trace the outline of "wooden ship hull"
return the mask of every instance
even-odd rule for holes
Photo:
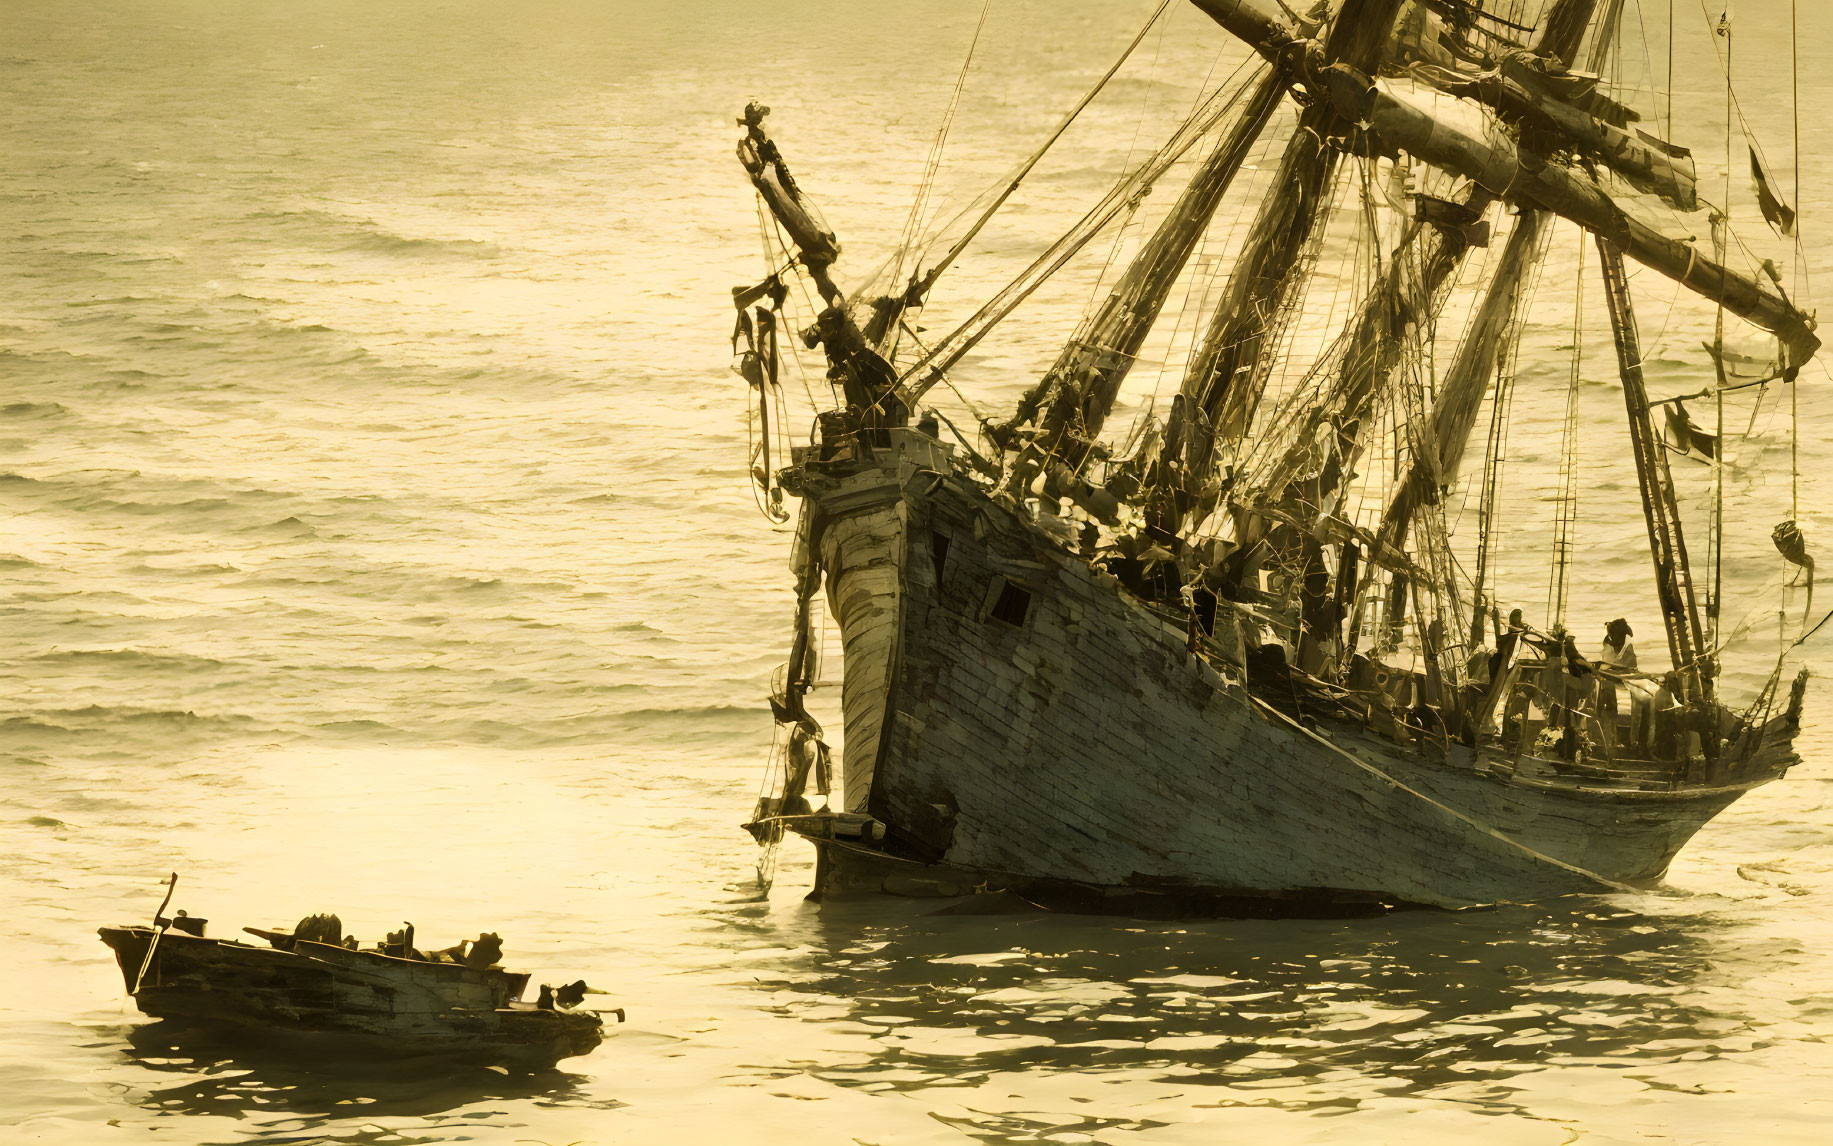
[[[526,1070],[547,1069],[563,1058],[589,1053],[603,1040],[602,1021],[591,1012],[546,1010],[519,1001],[529,977],[525,974],[408,959],[301,940],[285,950],[168,931],[160,936],[150,964],[145,961],[154,930],[137,926],[99,929],[99,936],[115,953],[127,989],[143,1014],[179,1023],[311,1037],[334,1046],[400,1054],[448,1056]],[[138,993],[132,993],[143,964],[147,968]]]
[[[911,430],[870,432],[804,468],[807,560],[818,560],[843,640],[844,815],[795,819],[791,825],[819,847],[818,895],[865,891],[940,896],[1001,889],[1079,909],[1300,913],[1399,903],[1452,907],[1653,885],[1698,828],[1752,787],[1781,776],[1794,761],[1790,715],[1749,730],[1710,777],[1600,768],[1407,734],[1389,719],[1385,734],[1308,705],[1271,705],[1206,634],[1194,641],[1185,618],[1145,605],[1023,513],[953,471],[947,447]]]
[[[1638,116],[1594,82],[1617,50],[1623,6],[1602,0],[1550,0],[1533,27],[1493,24],[1479,35],[1404,0],[1343,0],[1307,9],[1259,0],[1194,0],[1195,6],[1260,56],[1265,68],[1197,109],[1025,270],[944,336],[920,340],[907,318],[1115,70],[1110,70],[949,244],[906,242],[890,274],[848,295],[832,278],[840,246],[791,175],[756,103],[744,109],[738,155],[775,227],[764,232],[769,278],[734,290],[736,365],[755,401],[752,471],[766,515],[784,522],[783,495],[799,496],[796,636],[772,706],[786,733],[749,829],[766,846],[793,830],[817,842],[817,894],[870,890],[941,894],[1000,889],[1073,907],[1135,911],[1324,911],[1405,903],[1447,907],[1651,886],[1698,829],[1746,791],[1791,767],[1806,674],[1782,695],[1785,653],[1755,697],[1736,709],[1720,696],[1725,519],[1717,448],[1708,571],[1696,576],[1647,381],[1628,268],[1632,261],[1691,290],[1727,314],[1776,336],[1775,378],[1793,383],[1820,340],[1777,276],[1748,276],[1692,240],[1642,223],[1617,200],[1625,185],[1687,213],[1700,209],[1688,150],[1620,127]],[[1638,664],[1627,617],[1611,622],[1597,663],[1581,655],[1566,616],[1577,508],[1573,461],[1563,461],[1545,632],[1511,612],[1494,561],[1519,332],[1555,224],[1589,233],[1604,294],[1669,667]],[[1004,422],[980,415],[978,446],[924,399],[997,326],[1202,140],[1188,183]],[[1176,285],[1187,272],[1215,299],[1174,394],[1158,393],[1119,435],[1108,419]],[[798,341],[823,350],[832,397],[811,446],[789,446],[780,365],[789,268],[812,284],[824,306]],[[804,698],[815,682],[813,597],[823,587],[843,639],[843,798],[837,811],[813,813],[805,792],[827,790],[828,752]],[[1189,266],[1233,182],[1291,92],[1298,109],[1224,276]],[[1506,213],[1509,231],[1440,374],[1435,323],[1465,264]],[[1444,507],[1469,454],[1477,536],[1466,568]],[[1786,561],[1813,568],[1792,519],[1771,534]],[[1328,258],[1339,275],[1325,316],[1304,310]],[[1563,458],[1578,457],[1578,366],[1573,362]],[[1301,352],[1299,314],[1326,318],[1336,338]],[[1382,208],[1366,189],[1424,179]],[[1357,241],[1332,246],[1331,219],[1355,220]],[[965,460],[938,440],[946,420]]]

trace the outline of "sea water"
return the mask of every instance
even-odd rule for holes
[[[1738,802],[1681,853],[1663,893],[1354,920],[1161,923],[1058,915],[942,916],[920,901],[808,904],[809,853],[786,846],[771,894],[760,891],[746,818],[770,747],[769,673],[785,658],[792,612],[787,533],[761,519],[747,486],[746,388],[729,370],[730,288],[765,274],[755,203],[731,153],[744,101],[762,98],[792,166],[848,247],[838,273],[856,283],[891,255],[982,5],[543,2],[257,3],[0,3],[0,667],[0,1139],[33,1143],[1326,1142],[1820,1142],[1833,1108],[1828,688],[1814,683],[1796,772]],[[411,919],[426,946],[500,931],[509,963],[554,984],[584,977],[630,1016],[599,1051],[532,1078],[196,1047],[147,1036],[95,927],[148,921],[173,870],[182,906],[223,936],[333,910],[367,942]],[[1560,457],[1580,464],[1568,618],[1589,650],[1612,615],[1630,616],[1646,662],[1663,648],[1596,280],[1572,330],[1580,240],[1559,230],[1523,344],[1500,561],[1531,621],[1544,622]],[[1179,5],[947,280],[922,322],[933,339],[1024,266],[1243,57],[1201,14]],[[1154,5],[993,3],[936,183],[938,218],[1011,170],[1120,51]],[[1808,605],[1783,589],[1767,530],[1791,512],[1788,393],[1727,402],[1739,453],[1727,476],[1726,628],[1742,619],[1737,685],[1755,688]],[[1000,414],[1072,331],[1104,269],[1101,242],[956,371],[977,412]],[[1743,116],[1792,188],[1787,5],[1740,4],[1733,52]],[[1702,16],[1676,4],[1676,114],[1714,203],[1725,178],[1723,88]],[[1636,276],[1651,387],[1664,396],[1705,386],[1713,315],[1646,273]],[[1829,271],[1827,13],[1802,5],[1804,238],[1814,271]],[[1801,383],[1799,516],[1814,546],[1829,492],[1828,372],[1814,364]],[[1631,3],[1626,85],[1667,76],[1666,5]],[[1736,226],[1796,290],[1799,259],[1756,218],[1739,140],[1732,161]],[[1198,263],[1216,271],[1266,183],[1273,151],[1262,149]],[[1121,414],[1134,417],[1181,367],[1176,345],[1137,370]],[[1711,473],[1677,458],[1698,554]],[[1580,436],[1567,452],[1561,421],[1573,344],[1582,350]],[[1810,668],[1828,663],[1827,636],[1800,650]],[[1181,346],[1201,323],[1180,295]]]

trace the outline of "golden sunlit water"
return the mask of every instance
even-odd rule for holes
[[[1038,914],[944,914],[920,900],[809,905],[810,855],[792,846],[765,896],[743,832],[773,731],[764,697],[791,630],[788,536],[759,517],[746,486],[745,385],[729,371],[730,288],[764,274],[754,200],[731,153],[745,100],[763,98],[790,163],[848,247],[840,277],[859,283],[890,254],[982,5],[407,1],[391,3],[0,2],[0,709],[0,1140],[39,1143],[1217,1143],[1820,1143],[1833,1116],[1833,823],[1827,681],[1813,682],[1797,772],[1741,800],[1684,850],[1661,893],[1356,920],[1153,922]],[[411,919],[427,946],[500,931],[508,963],[555,984],[584,976],[630,1016],[596,1052],[538,1076],[292,1055],[260,1044],[175,1043],[133,1009],[96,927],[148,920],[173,869],[182,906],[223,936],[333,910],[367,942]],[[1179,5],[939,291],[924,325],[945,331],[1033,257],[1243,57],[1199,12]],[[937,187],[954,210],[1026,155],[1147,18],[1150,0],[994,0]],[[1595,304],[1583,326],[1578,563],[1569,617],[1588,642],[1625,613],[1650,657],[1661,641],[1607,330]],[[1502,560],[1518,604],[1543,611],[1579,239],[1558,231],[1522,347]],[[1787,393],[1726,403],[1740,442],[1727,479],[1726,626],[1740,628],[1733,683],[1754,688],[1807,602],[1787,592],[1767,534],[1790,510]],[[1101,243],[956,372],[978,410],[1007,410],[1076,324],[1109,250]],[[1739,4],[1735,68],[1744,115],[1780,172],[1792,172],[1786,3]],[[1817,272],[1833,242],[1829,14],[1802,5],[1804,239]],[[1704,195],[1723,198],[1724,94],[1702,15],[1677,3],[1675,132],[1697,151]],[[1651,388],[1679,394],[1708,384],[1712,311],[1645,273],[1636,277]],[[1802,376],[1801,519],[1813,546],[1829,518],[1830,376],[1818,363]],[[1631,0],[1622,78],[1630,90],[1667,74],[1666,4]],[[1731,201],[1739,230],[1795,290],[1797,259],[1758,219],[1739,151]],[[1263,158],[1198,259],[1213,268],[1267,183]],[[1137,369],[1121,410],[1130,418],[1182,359],[1163,347]],[[1674,463],[1702,539],[1706,467]],[[1821,670],[1831,636],[1801,650]]]

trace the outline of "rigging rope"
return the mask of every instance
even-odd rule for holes
[[[1722,281],[1716,311],[1714,359],[1718,385],[1715,397],[1715,446],[1712,459],[1713,479],[1713,501],[1708,536],[1708,547],[1711,560],[1711,589],[1708,601],[1707,646],[1717,646],[1721,613],[1724,510],[1724,390],[1726,378],[1724,332],[1725,322],[1724,291]],[[1735,109],[1732,79],[1733,36],[1728,8],[1722,17],[1717,30],[1725,39],[1724,63],[1726,105],[1724,198],[1721,215],[1713,229],[1715,238],[1721,245],[1730,231],[1733,114]],[[1719,260],[1724,261],[1723,245],[1719,249]]]
[[[900,237],[890,278],[892,286],[903,281],[905,260],[921,234],[922,223],[939,168],[944,147],[958,110],[961,98],[993,0],[985,0],[971,41],[935,139],[930,150],[911,210]],[[880,348],[881,354],[889,360],[893,360],[901,331],[901,324],[893,324],[883,337]]]
[[[1796,265],[1796,299],[1802,298],[1805,292],[1805,247],[1802,235],[1802,217],[1805,213],[1805,200],[1802,192],[1801,177],[1798,17],[1796,0],[1791,0],[1791,101],[1793,140],[1793,170],[1792,185],[1795,203],[1794,236],[1797,250]],[[1799,522],[1799,496],[1800,474],[1799,453],[1798,378],[1787,381],[1790,393],[1791,506],[1790,521]]]
[[[1563,430],[1559,493],[1556,508],[1552,575],[1550,579],[1547,627],[1550,631],[1563,624],[1571,558],[1571,534],[1576,520],[1578,452],[1577,448],[1580,379],[1584,331],[1583,272],[1587,234],[1581,229],[1579,233],[1578,262],[1575,278],[1572,329],[1573,342]]]
[[[1103,288],[1120,257],[1129,237],[1144,229],[1136,224],[1138,201],[1129,209],[1121,225],[1115,229],[1114,239],[1102,268],[1090,285],[1089,295],[1083,314],[1085,321],[1093,315],[1103,295]],[[1139,115],[1135,122],[1134,131],[1121,166],[1123,170],[1131,165],[1139,147],[1152,107],[1156,76],[1164,44],[1165,30],[1161,24],[1147,72]]]
[[[1402,781],[1286,715],[1250,693],[1248,700],[1267,718],[1284,724],[1378,779],[1490,837],[1517,849],[1533,858],[1574,874],[1593,880],[1618,892],[1638,893],[1642,890],[1549,855],[1517,840],[1497,828],[1434,798]]]
[[[1162,0],[1151,16],[1115,62],[1096,82],[1059,124],[1049,137],[1021,164],[1004,189],[1000,191],[965,233],[923,277],[920,284],[922,290],[927,291],[937,279],[958,257],[1017,189],[1030,172],[1120,69],[1170,5],[1171,0]]]
[[[1200,115],[1180,125],[1169,141],[1137,168],[1125,174],[1092,209],[1010,283],[900,375],[900,385],[907,390],[906,401],[915,401],[1015,308],[1074,256],[1123,210],[1148,191],[1154,182],[1218,123],[1245,91],[1245,85],[1232,93],[1216,92]],[[1249,79],[1257,78],[1261,70],[1255,69]]]

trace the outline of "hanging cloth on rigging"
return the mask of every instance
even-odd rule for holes
[[[1815,564],[1813,557],[1807,552],[1805,538],[1796,522],[1792,520],[1786,520],[1776,526],[1772,532],[1772,541],[1785,560],[1805,570],[1811,580]]]
[[[1784,236],[1793,236],[1796,211],[1782,199],[1777,190],[1777,183],[1756,148],[1748,147],[1752,177],[1755,184],[1758,203],[1764,218]]]

